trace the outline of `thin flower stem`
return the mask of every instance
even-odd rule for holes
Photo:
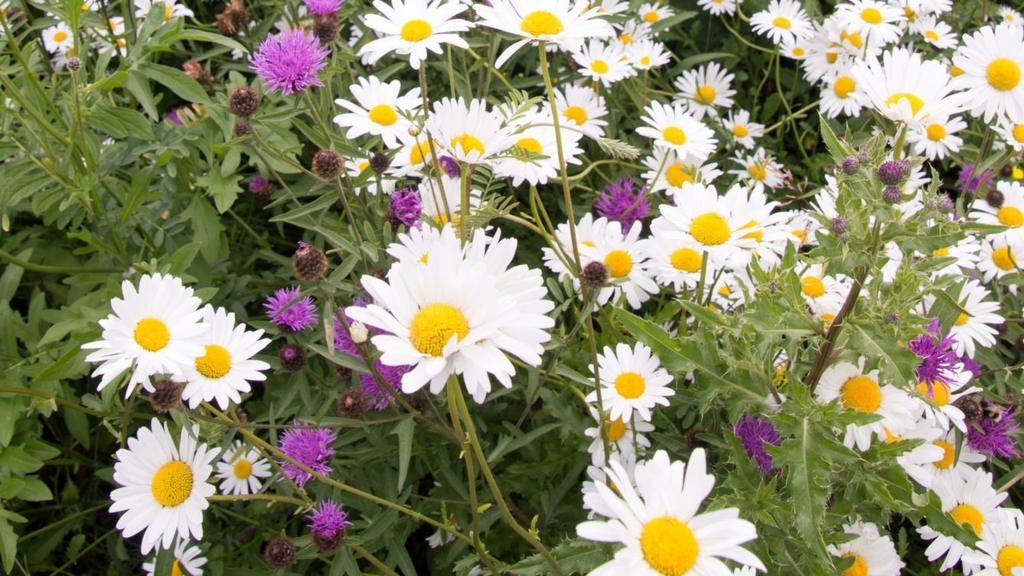
[[[280,502],[292,504],[302,507],[307,506],[307,502],[301,499],[283,495],[269,494],[215,494],[208,497],[208,500],[213,501],[231,502],[240,501],[259,501]]]
[[[347,543],[348,546],[354,550],[357,554],[365,559],[376,568],[386,575],[391,576],[399,576],[396,572],[391,569],[374,555],[363,547],[358,544],[352,543]]]
[[[596,335],[593,323],[592,309],[586,313],[585,322],[593,372],[596,398],[598,407],[598,426],[604,450],[604,463],[607,467],[610,454],[609,424],[604,407],[599,365]],[[598,293],[593,293],[591,297],[596,308]]]

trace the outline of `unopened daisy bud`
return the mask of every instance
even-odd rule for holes
[[[291,344],[285,344],[282,348],[279,354],[281,368],[288,372],[296,372],[303,368],[305,364],[306,356],[304,351],[301,347]]]
[[[294,564],[296,560],[296,546],[286,536],[278,536],[268,542],[264,550],[264,559],[271,568],[278,569],[288,568]]]
[[[368,330],[366,326],[360,322],[354,320],[349,327],[349,333],[351,338],[354,343],[359,344],[366,343],[368,336]]]
[[[66,64],[68,70],[72,72],[78,72],[81,68],[81,60],[77,57],[70,57]]]
[[[315,15],[312,29],[314,34],[323,44],[328,45],[334,42],[337,37],[339,29],[339,21],[334,13],[327,15]]]
[[[366,413],[366,400],[361,390],[355,387],[351,387],[347,389],[337,398],[335,406],[337,413],[344,417],[355,419],[361,418]]]
[[[902,198],[902,193],[898,187],[894,186],[887,186],[883,191],[883,198],[887,203],[894,204],[901,202]]]
[[[591,290],[597,290],[603,287],[607,282],[609,278],[609,274],[608,269],[603,262],[598,261],[594,261],[589,263],[584,267],[580,276],[581,285],[586,289]]]
[[[991,207],[996,209],[1001,208],[1004,202],[1005,198],[1003,193],[996,189],[991,189],[985,196],[985,200],[987,204]]]
[[[327,269],[327,259],[325,253],[318,248],[309,244],[300,241],[298,249],[293,256],[292,261],[295,274],[298,279],[309,282],[317,281],[323,278]]]
[[[845,174],[849,175],[853,175],[859,170],[860,166],[860,162],[857,158],[853,156],[849,156],[843,160],[842,165],[842,170]]]
[[[421,131],[421,130],[418,126],[412,125],[408,127],[408,133],[409,135],[414,137],[419,135]]]
[[[233,128],[233,134],[236,138],[241,137],[247,136],[251,133],[251,129],[248,123],[243,120],[238,120],[235,124]]]
[[[154,390],[149,395],[149,401],[154,411],[158,413],[168,413],[181,405],[181,398],[183,389],[183,385],[172,381],[168,379],[160,379],[153,382]]]
[[[891,160],[883,162],[878,169],[879,178],[886,186],[895,186],[901,184],[908,175],[910,168],[910,162],[904,158],[899,160]]]
[[[391,159],[388,155],[381,153],[376,153],[370,157],[369,164],[372,171],[377,174],[381,174],[387,170],[391,163]]]
[[[261,103],[260,94],[251,88],[243,86],[235,89],[230,94],[228,98],[228,107],[230,112],[237,116],[245,118],[252,116],[259,108]]]
[[[344,161],[341,155],[333,150],[320,150],[314,154],[312,161],[312,170],[315,175],[320,178],[327,181],[336,179],[340,174],[344,166]]]

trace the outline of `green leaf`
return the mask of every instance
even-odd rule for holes
[[[196,184],[200,186],[205,187],[213,198],[218,212],[223,213],[227,211],[233,204],[242,190],[239,184],[242,177],[236,174],[226,177],[222,175],[220,170],[212,167],[208,174],[197,179]]]
[[[303,217],[323,210],[331,206],[337,199],[337,195],[332,191],[324,194],[316,199],[290,211],[278,215],[271,218],[269,222],[282,222],[295,223],[295,221]]]
[[[16,474],[26,474],[34,472],[43,466],[43,462],[28,454],[22,446],[9,446],[0,453],[0,468],[4,468]]]
[[[396,425],[391,434],[398,436],[399,444],[399,467],[397,485],[397,490],[401,493],[406,477],[410,461],[413,435],[415,423],[412,418],[407,418]]]
[[[857,323],[850,323],[853,347],[866,356],[881,359],[880,370],[899,387],[912,383],[916,383],[916,376],[914,371],[917,361],[917,356],[905,348],[897,346],[892,342],[887,346],[882,345],[887,339],[881,335],[873,335],[866,332],[863,326]]]
[[[130,137],[146,140],[151,140],[155,138],[152,127],[152,122],[141,113],[133,109],[112,106],[102,102],[94,108],[89,115],[87,123],[91,128],[118,139]]]
[[[711,328],[729,326],[730,324],[726,317],[714,310],[691,301],[687,300],[678,300],[678,303],[700,322]]]
[[[834,160],[837,164],[842,162],[846,158],[854,153],[853,149],[847,144],[839,139],[824,116],[819,116],[819,123],[822,139],[825,143]]]
[[[244,53],[248,53],[248,49],[238,42],[230,38],[218,34],[196,29],[187,29],[170,35],[164,40],[172,42],[182,40],[194,40],[218,44],[234,50],[239,50]]]
[[[0,558],[6,573],[11,573],[16,559],[18,535],[14,531],[12,526],[5,520],[0,520]]]
[[[731,60],[738,59],[738,55],[734,53],[724,52],[705,52],[684,58],[680,63],[681,68],[685,70],[706,62],[714,60]]]
[[[193,241],[198,244],[205,261],[211,265],[218,261],[221,248],[221,234],[225,229],[217,213],[204,196],[194,193],[192,201],[182,215],[188,220],[193,230]]]
[[[190,102],[205,104],[211,103],[206,92],[198,82],[178,69],[163,65],[146,62],[141,62],[137,69],[148,78],[166,87],[179,97]]]
[[[52,493],[47,485],[37,478],[33,477],[27,477],[23,479],[25,484],[17,494],[16,497],[22,500],[30,502],[38,502],[51,500],[53,497]]]

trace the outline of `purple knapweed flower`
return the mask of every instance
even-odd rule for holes
[[[328,499],[319,502],[315,508],[306,517],[310,523],[309,528],[314,535],[324,540],[330,540],[353,524],[347,521],[348,515],[338,503]]]
[[[328,463],[335,453],[334,449],[329,446],[336,440],[336,433],[326,428],[309,428],[297,423],[298,427],[289,429],[283,434],[280,445],[281,453],[322,475],[328,475],[332,472]],[[287,460],[278,462],[285,475],[294,482],[297,486],[302,487],[315,476]]]
[[[411,188],[403,188],[392,193],[389,214],[389,218],[392,223],[396,225],[400,224],[404,225],[408,228],[418,224],[422,209],[422,201],[418,192]]]
[[[251,193],[258,194],[264,192],[269,188],[270,184],[269,180],[265,176],[258,175],[251,178],[247,183],[248,189]]]
[[[447,176],[451,178],[459,178],[461,175],[461,169],[459,163],[452,157],[445,155],[441,155],[439,158],[440,165]]]
[[[963,368],[958,357],[952,348],[956,342],[956,338],[948,335],[943,338],[938,337],[941,329],[938,319],[933,319],[930,323],[926,332],[915,337],[908,345],[908,349],[921,358],[921,364],[914,370],[919,382],[924,382],[930,385],[937,381],[949,387],[954,383],[953,379],[957,372]]]
[[[368,406],[378,410],[383,410],[389,406],[392,398],[392,394],[388,387],[380,385],[372,373],[365,372],[359,374],[362,391]],[[346,323],[351,326],[352,321],[346,313],[344,324],[339,317],[335,317],[335,330],[334,345],[336,350],[357,358],[363,358],[346,327]],[[402,378],[412,367],[407,365],[391,366],[383,364],[379,359],[374,361],[374,367],[381,379],[395,391],[400,391]],[[353,306],[365,306],[368,302],[358,298],[353,301]],[[380,334],[380,330],[374,327],[369,327],[370,334]]]
[[[734,433],[741,442],[747,455],[754,460],[763,473],[768,474],[773,470],[773,459],[764,447],[765,443],[777,446],[782,443],[782,438],[770,420],[744,414],[734,427]]]
[[[317,324],[318,317],[313,299],[309,295],[303,298],[299,286],[277,290],[273,295],[268,297],[264,303],[264,307],[271,322],[283,329],[290,332],[298,332]]]
[[[958,183],[962,192],[970,195],[974,195],[985,192],[995,176],[994,171],[986,169],[978,173],[973,165],[967,164],[962,167],[958,176]]]
[[[966,439],[969,446],[977,451],[990,456],[996,456],[1004,458],[1016,457],[1020,454],[1016,443],[1010,436],[1017,431],[1019,427],[1014,415],[1014,408],[1005,409],[998,417],[992,417],[984,413],[968,425]]]
[[[323,85],[317,76],[318,72],[324,68],[329,51],[323,47],[316,36],[301,29],[293,29],[269,36],[263,41],[251,60],[251,67],[262,79],[270,91],[277,91],[284,95],[300,92],[311,86],[319,86]]]
[[[311,14],[315,16],[329,16],[334,14],[341,8],[342,2],[341,0],[303,0],[305,5]]]
[[[609,185],[594,203],[594,210],[598,215],[621,223],[624,229],[628,230],[634,222],[647,216],[650,209],[650,205],[646,187],[641,187],[635,191],[636,182],[633,178],[627,177]]]
[[[184,125],[178,112],[178,108],[172,108],[166,113],[165,118],[171,123],[179,126]]]

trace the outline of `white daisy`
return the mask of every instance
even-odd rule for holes
[[[414,392],[429,383],[432,394],[441,393],[450,375],[461,375],[468,392],[481,404],[490,390],[492,374],[504,387],[510,387],[515,368],[505,354],[511,354],[531,366],[540,365],[543,343],[551,339],[548,331],[555,323],[546,315],[555,305],[544,297],[547,293],[540,272],[522,265],[509,268],[517,246],[516,239],[502,239],[497,231],[492,238],[479,228],[463,248],[449,224],[442,232],[444,239],[432,248],[425,265],[415,261],[395,262],[384,281],[368,275],[362,278],[363,285],[375,303],[365,307],[349,307],[346,312],[352,319],[380,329],[382,333],[371,338],[384,364],[414,366],[402,379],[403,392]]]
[[[742,214],[749,219],[737,229],[737,234],[742,234],[742,239],[754,239],[754,245],[751,249],[755,258],[763,269],[769,269],[780,263],[791,238],[788,228],[789,215],[783,212],[776,212],[779,202],[769,201],[763,189],[745,187],[737,183],[726,192],[726,203],[735,207],[736,213]]]
[[[596,300],[600,306],[617,300],[621,293],[631,308],[638,308],[654,294],[658,292],[657,284],[652,279],[639,238],[642,228],[641,221],[634,222],[628,231],[623,232],[621,224],[602,217],[593,222],[592,239],[588,243],[580,240],[581,263],[584,267],[592,261],[601,261],[608,270],[609,284],[599,290]],[[566,254],[572,255],[571,237],[555,233]],[[579,290],[579,282],[576,278],[574,282]]]
[[[461,97],[458,99],[445,98],[433,104],[433,113],[426,123],[427,133],[440,144],[440,148],[457,160],[469,164],[486,163],[495,156],[504,152],[515,143],[500,114],[488,109],[485,101],[474,99],[468,105]]]
[[[651,442],[644,434],[654,431],[654,426],[650,423],[639,418],[635,418],[628,422],[620,418],[610,419],[606,417],[605,428],[610,446],[618,456],[634,452],[638,449],[644,450],[650,447]],[[596,425],[585,430],[585,436],[592,439],[587,451],[591,454],[592,462],[599,466],[605,462],[604,442],[601,437],[600,426]],[[596,421],[598,412],[593,407],[590,414]]]
[[[951,154],[958,153],[964,141],[955,134],[967,128],[967,124],[958,117],[944,117],[938,114],[934,114],[925,121],[908,128],[906,141],[914,146],[915,151],[931,160],[940,160]]]
[[[985,524],[975,550],[971,551],[967,561],[978,566],[979,570],[974,572],[974,576],[1018,576],[1024,572],[1024,516],[1019,509],[1003,509],[997,511],[995,520]]]
[[[736,507],[698,514],[699,507],[713,489],[715,478],[706,472],[705,451],[699,447],[692,453],[688,463],[670,461],[666,451],[659,450],[650,460],[638,463],[634,471],[635,485],[622,465],[613,460],[606,471],[610,484],[614,485],[618,493],[604,483],[595,483],[596,492],[585,497],[585,505],[609,520],[585,522],[577,526],[577,534],[584,539],[625,545],[612,559],[591,572],[591,576],[653,576],[666,575],[727,573],[722,560],[727,559],[765,572],[765,567],[757,557],[740,545],[757,538],[754,525],[740,518]]]
[[[826,117],[833,118],[843,115],[854,117],[859,116],[862,109],[868,102],[868,98],[858,87],[857,81],[849,70],[837,69],[834,75],[825,79],[821,89],[821,110]]]
[[[976,236],[966,236],[954,245],[933,250],[930,256],[934,258],[948,258],[952,259],[948,265],[933,271],[933,277],[944,276],[961,276],[974,269],[979,260],[979,254],[982,249],[982,244]]]
[[[722,174],[715,163],[704,164],[681,157],[671,150],[655,146],[651,155],[644,158],[644,165],[649,169],[640,176],[651,186],[652,192],[664,190],[678,203],[681,199],[685,199],[685,192],[687,187],[695,183],[699,184],[710,185]]]
[[[810,20],[798,1],[794,0],[772,0],[767,8],[754,14],[750,18],[750,25],[755,32],[769,38],[774,43],[778,45],[784,42],[809,37],[813,32]]]
[[[686,111],[681,104],[666,105],[653,100],[644,110],[645,114],[642,119],[645,124],[636,130],[639,135],[652,139],[655,146],[660,146],[674,151],[681,157],[702,162],[714,152],[717,142],[712,131]]]
[[[638,343],[632,348],[623,343],[618,343],[614,350],[608,345],[597,356],[603,404],[611,420],[621,420],[627,424],[631,421],[634,410],[638,419],[649,422],[652,416],[651,409],[658,405],[669,406],[668,398],[674,395],[674,390],[668,386],[674,381],[666,370],[662,368],[659,360],[645,344]],[[587,401],[593,403],[598,399],[596,390],[587,395]],[[592,375],[595,369],[591,364],[590,369]]]
[[[630,44],[626,50],[626,56],[630,64],[638,70],[649,70],[661,67],[667,64],[671,61],[671,56],[662,43],[647,39],[637,40]]]
[[[182,429],[178,445],[174,443],[166,425],[153,418],[149,428],[140,428],[134,437],[128,438],[127,447],[117,451],[113,475],[114,482],[120,486],[111,492],[112,504],[108,510],[112,513],[123,512],[116,525],[126,539],[145,530],[142,541],[142,553],[147,554],[159,543],[161,548],[169,548],[176,536],[183,540],[202,540],[202,513],[209,505],[207,498],[215,493],[215,487],[207,482],[212,470],[211,463],[219,452],[218,448],[209,449],[206,444],[196,445],[194,438],[198,436],[198,426],[190,430]]]
[[[781,55],[790,59],[800,61],[807,59],[810,53],[809,49],[810,43],[809,39],[806,38],[802,39],[795,39],[784,41],[779,48]]]
[[[893,441],[908,439],[921,439],[924,443],[898,456],[896,461],[906,472],[908,476],[925,488],[930,489],[942,479],[951,476],[961,479],[978,464],[985,461],[985,457],[971,448],[965,440],[958,438],[955,429],[944,432],[928,421],[920,421],[913,429],[898,436],[893,435]]]
[[[174,559],[171,565],[171,576],[202,576],[204,571],[202,567],[207,563],[207,558],[200,556],[202,552],[198,546],[190,545],[188,539],[180,539],[175,543],[174,550]],[[147,576],[156,576],[156,560],[144,563],[142,567]]]
[[[221,480],[219,488],[222,494],[254,494],[259,492],[262,486],[261,480],[272,475],[270,463],[261,457],[260,451],[237,440],[232,447],[223,453],[221,461],[216,464],[216,477]]]
[[[894,544],[888,534],[883,535],[874,523],[858,521],[844,526],[844,533],[855,537],[837,545],[833,544],[828,546],[828,551],[832,556],[844,559],[851,559],[852,563],[844,570],[842,574],[870,576],[898,576],[901,572],[904,565]],[[843,565],[838,560],[836,565]]]
[[[999,314],[1000,306],[998,301],[985,300],[991,293],[976,280],[969,280],[961,289],[958,301],[960,306],[964,311],[959,314],[950,330],[950,335],[957,339],[953,349],[960,355],[965,354],[970,357],[974,358],[976,344],[985,347],[990,347],[995,345],[998,332],[994,327],[1004,323],[1004,318]]]
[[[824,266],[819,263],[814,263],[804,269],[800,275],[801,294],[805,302],[814,313],[823,310],[838,309],[847,296],[852,284],[852,279],[841,274],[834,276],[826,274]]]
[[[966,471],[963,477],[947,476],[936,482],[931,489],[940,497],[942,511],[948,514],[955,523],[964,525],[980,537],[986,526],[1002,520],[1000,505],[1009,494],[1002,492],[997,492],[992,485],[992,474],[980,469],[971,469]],[[971,548],[955,538],[938,532],[926,525],[916,529],[920,536],[930,543],[924,552],[930,562],[937,563],[938,559],[945,557],[938,570],[943,571],[951,569],[964,560],[964,573],[971,573],[974,566],[974,553]]]
[[[103,330],[100,340],[84,344],[82,349],[95,350],[86,357],[86,361],[101,363],[91,375],[102,377],[97,389],[101,390],[127,369],[132,371],[125,393],[129,397],[137,384],[142,384],[145,389],[153,391],[150,376],[163,374],[180,377],[195,358],[204,352],[199,338],[210,328],[202,323],[201,300],[193,295],[193,290],[184,286],[179,278],[155,274],[142,276],[138,289],[127,280],[122,281],[122,298],[111,299],[112,314],[99,322]]]
[[[705,113],[716,114],[719,107],[727,109],[732,106],[735,92],[732,88],[732,82],[735,76],[716,62],[711,62],[694,70],[688,70],[675,80],[674,85],[681,95],[678,101],[683,103],[696,119],[704,118]]]
[[[687,289],[693,289],[698,285],[704,263],[702,246],[696,241],[667,224],[667,220],[656,218],[651,224],[651,236],[643,241],[643,250],[648,257],[648,268],[660,285],[670,287],[677,292]],[[716,272],[714,265],[709,261],[704,272],[706,278],[713,278]]]
[[[414,116],[419,110],[421,102],[419,88],[414,88],[402,95],[401,81],[397,80],[385,83],[374,76],[363,76],[358,79],[358,83],[348,87],[356,103],[342,98],[336,99],[335,103],[347,111],[334,117],[334,122],[343,128],[349,128],[345,137],[352,139],[368,134],[375,136],[381,136],[386,147],[395,148],[399,146],[399,137],[407,133],[412,124],[406,116]]]
[[[416,136],[412,136],[407,133],[400,136],[401,145],[393,157],[388,173],[397,177],[422,176],[424,169],[434,164],[434,160],[431,154],[431,143],[424,132]],[[360,172],[369,166],[368,160],[365,167],[360,165]],[[432,146],[439,148],[439,144],[435,141]]]
[[[936,380],[931,382],[919,381],[916,386],[916,392],[921,399],[924,407],[925,419],[932,422],[944,431],[949,430],[953,425],[962,432],[966,433],[965,415],[956,404],[958,400],[970,394],[980,392],[982,388],[967,385],[973,377],[973,373],[966,369],[963,364],[958,362],[950,368],[942,370],[942,380]]]
[[[999,6],[997,13],[1003,23],[1016,26],[1024,26],[1024,17],[1022,17],[1021,13],[1011,7],[1005,6]]]
[[[58,23],[43,30],[42,35],[43,44],[47,51],[52,54],[57,53],[63,54],[74,49],[74,38],[73,33],[69,26],[63,22]]]
[[[924,38],[926,42],[938,49],[943,50],[954,48],[958,45],[957,36],[948,24],[933,17],[923,17],[916,22],[915,30]]]
[[[981,246],[978,269],[982,276],[982,281],[988,283],[995,279],[1002,278],[1007,275],[1017,273],[1024,267],[1024,245],[1018,242],[1010,243],[1004,238],[997,237],[990,240],[987,239],[981,242]]]
[[[579,66],[579,70],[581,74],[605,86],[609,86],[624,79],[634,75],[635,71],[627,59],[624,51],[618,44],[609,44],[593,38],[589,43],[581,46],[579,50],[572,52],[572,58]]]
[[[195,14],[183,4],[177,3],[177,0],[134,0],[134,5],[136,9],[135,14],[135,18],[145,18],[149,13],[152,6],[158,6],[162,7],[162,17],[165,22],[180,17],[191,17]]]
[[[360,48],[359,54],[369,57],[368,63],[375,64],[383,55],[393,52],[399,55],[408,55],[411,67],[418,71],[421,62],[425,61],[429,52],[442,55],[442,46],[446,44],[466,49],[468,45],[460,35],[474,27],[468,21],[455,17],[465,11],[465,5],[457,0],[392,0],[390,5],[381,0],[375,0],[373,6],[380,14],[368,14],[363,17],[364,23],[379,37]]]
[[[785,184],[787,177],[784,167],[763,148],[757,148],[752,156],[739,153],[734,157],[734,161],[740,164],[741,168],[728,171],[757,189],[762,189],[766,187],[773,189],[779,188]]]
[[[529,126],[512,135],[515,141],[511,150],[512,154],[493,160],[494,175],[498,177],[511,177],[513,186],[518,186],[525,181],[534,186],[547,183],[551,178],[557,178],[559,171],[559,161],[556,134],[549,112],[532,114]],[[565,164],[576,165],[580,163],[578,157],[582,152],[578,144],[583,135],[580,131],[564,130],[561,134],[561,146]]]
[[[764,135],[765,125],[750,121],[750,115],[748,111],[740,109],[729,113],[727,117],[723,120],[723,126],[733,137],[737,143],[745,148],[750,149],[754,148],[758,139]]]
[[[646,3],[641,5],[638,10],[638,14],[645,23],[652,25],[673,16],[674,12],[670,7],[660,2]]]
[[[1024,114],[1016,115],[1007,114],[1000,118],[996,128],[997,133],[1002,137],[1002,140],[1016,152],[1020,152],[1024,151]]]
[[[457,225],[461,213],[462,187],[461,179],[442,174],[439,178],[426,178],[421,181],[417,189],[422,203],[422,218],[438,226],[442,227],[450,222]],[[470,197],[470,213],[480,205],[481,193],[478,189],[472,187],[471,182]]]
[[[952,95],[953,88],[950,76],[945,67],[938,62],[923,60],[919,54],[902,48],[897,48],[884,53],[881,62],[873,57],[854,66],[852,72],[858,88],[862,89],[872,107],[884,116],[894,121],[911,123],[926,120],[935,112],[939,110],[952,115],[959,107],[963,99],[958,95]]]
[[[625,48],[629,47],[635,42],[643,40],[651,40],[653,36],[651,25],[643,21],[629,20],[621,25],[621,28],[615,41]]]
[[[736,0],[698,0],[698,6],[714,15],[719,15],[726,14],[732,16],[736,11]]]
[[[982,118],[987,122],[1001,114],[1024,116],[1024,83],[1021,78],[1024,73],[1024,27],[1002,24],[997,26],[986,26],[973,33],[964,36],[962,45],[953,57],[953,64],[964,72],[954,79],[955,86],[964,91],[972,114]]]
[[[186,382],[181,398],[194,410],[202,402],[214,401],[224,411],[232,403],[241,403],[240,393],[247,393],[251,390],[250,381],[264,381],[267,377],[261,372],[270,369],[270,364],[252,358],[270,343],[270,339],[262,338],[264,330],[248,331],[243,323],[236,324],[234,313],[229,313],[223,308],[217,308],[207,305],[203,311],[203,322],[211,328],[199,339],[205,348],[204,352],[194,357],[192,363],[185,368],[184,375]]]
[[[498,69],[520,48],[530,42],[548,42],[565,51],[574,52],[588,39],[615,37],[615,31],[598,10],[587,10],[589,3],[571,0],[493,0],[490,4],[480,3],[473,5],[481,25],[523,38],[506,48],[494,63]]]
[[[863,37],[866,42],[878,46],[883,46],[897,41],[900,36],[900,30],[897,24],[902,18],[903,14],[901,10],[878,0],[852,0],[840,4],[836,6],[835,14],[843,24],[848,33],[856,33]]]
[[[737,269],[745,268],[750,259],[750,253],[756,246],[756,240],[753,235],[759,229],[747,227],[751,216],[743,211],[744,206],[734,205],[735,197],[719,197],[714,187],[693,184],[684,192],[686,200],[676,205],[662,204],[659,209],[661,214],[656,220],[664,219],[656,224],[681,234],[699,244],[716,266]]]
[[[997,183],[996,189],[1003,194],[1003,201],[1000,206],[995,207],[984,201],[975,201],[972,205],[972,210],[969,215],[970,219],[980,223],[1007,227],[1005,231],[988,235],[989,239],[1003,239],[1014,244],[1024,241],[1024,187],[1021,183],[1002,180]]]
[[[570,129],[579,131],[589,138],[598,138],[604,135],[604,128],[608,122],[602,118],[607,115],[607,111],[604,99],[591,88],[586,86],[567,85],[563,90],[555,88],[556,108],[560,116],[563,135]]]

